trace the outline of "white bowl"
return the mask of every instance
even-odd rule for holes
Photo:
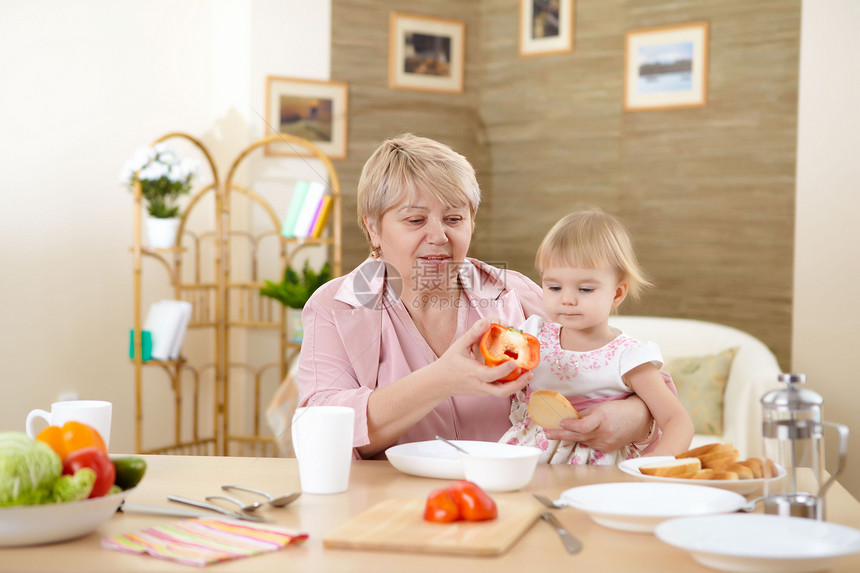
[[[127,490],[111,495],[73,502],[22,506],[0,507],[0,547],[23,546],[65,541],[83,536],[95,530],[104,522],[111,518],[125,498],[132,490]]]
[[[541,450],[533,447],[512,445],[493,442],[471,442],[465,447],[470,454],[460,454],[466,479],[475,483],[487,491],[497,492],[517,490],[528,485],[533,476]]]

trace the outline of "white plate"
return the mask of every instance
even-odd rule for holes
[[[767,478],[736,480],[694,480],[686,478],[672,478],[644,475],[639,469],[640,465],[674,459],[670,456],[656,456],[628,459],[618,464],[618,468],[627,474],[643,480],[660,483],[693,484],[723,489],[744,495],[754,494],[761,495],[765,482],[779,480],[786,475],[785,469],[778,465],[778,475],[773,478]]]
[[[610,528],[638,532],[651,532],[657,524],[669,519],[684,516],[695,516],[733,512],[746,504],[745,498],[737,493],[695,485],[657,484],[653,483],[617,482],[576,487],[563,492],[560,499],[561,503],[587,512],[595,522]]]
[[[73,502],[24,506],[12,506],[0,508],[0,547],[21,546],[60,542],[83,536],[93,531],[112,516],[124,499],[133,490],[128,490],[116,494]]]
[[[860,552],[860,531],[849,527],[805,518],[758,514],[735,514],[674,519],[661,524],[655,529],[655,535],[665,543],[689,551],[694,559],[703,565],[721,570],[754,573],[801,573],[828,569],[841,557]]]

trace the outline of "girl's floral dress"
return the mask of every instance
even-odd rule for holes
[[[510,417],[512,426],[499,441],[503,443],[533,446],[543,451],[539,461],[545,463],[578,465],[583,464],[611,465],[640,455],[640,449],[632,443],[614,452],[602,452],[578,443],[547,439],[543,429],[532,421],[528,414],[528,400],[534,390],[555,390],[566,396],[577,411],[607,400],[623,399],[631,395],[632,391],[622,379],[624,374],[645,363],[651,362],[659,369],[664,362],[657,344],[636,340],[618,331],[617,337],[603,347],[592,351],[580,352],[566,350],[560,347],[561,325],[533,315],[521,326],[521,330],[537,337],[541,345],[541,363],[533,371],[535,376],[529,387],[513,396]]]

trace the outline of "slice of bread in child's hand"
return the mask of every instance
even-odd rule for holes
[[[533,393],[529,399],[528,410],[529,415],[535,423],[546,429],[561,429],[561,420],[571,418],[580,418],[579,414],[562,394],[551,390],[538,390]]]
[[[693,457],[691,458],[686,458],[665,460],[641,465],[639,468],[640,472],[646,475],[661,477],[680,478],[692,478],[698,474],[702,469],[701,463],[698,458]]]

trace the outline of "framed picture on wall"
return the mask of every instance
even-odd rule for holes
[[[519,49],[520,56],[532,56],[558,53],[571,51],[573,44],[574,0],[520,0]]]
[[[390,14],[389,87],[396,89],[454,93],[463,92],[465,41],[465,22],[435,17],[413,15],[393,12]]]
[[[624,110],[631,111],[676,108],[701,107],[706,105],[707,97],[708,39],[708,23],[701,22],[683,25],[628,31],[626,38]]]
[[[267,133],[275,132],[288,134],[309,140],[331,159],[342,159],[346,157],[348,98],[347,84],[341,82],[321,81],[270,76],[267,78],[266,101],[266,109]],[[296,149],[286,141],[266,144],[265,154],[286,156],[305,155],[305,151]]]

